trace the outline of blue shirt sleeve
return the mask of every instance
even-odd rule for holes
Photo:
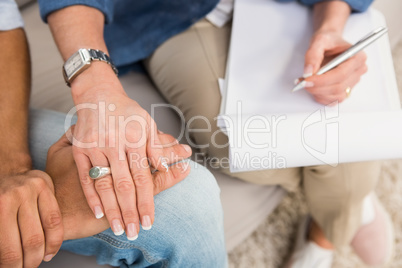
[[[23,20],[20,13],[17,5],[15,1],[13,0],[0,0],[0,31],[5,31],[14,29],[19,28],[24,26]]]
[[[362,12],[366,11],[373,1],[374,0],[341,0],[347,3],[351,8],[353,12]],[[329,0],[298,0],[303,4],[309,6],[311,6],[317,3],[327,1]],[[283,2],[289,2],[294,0],[278,0],[276,1]]]
[[[114,0],[38,0],[39,4],[40,12],[41,17],[44,22],[47,22],[47,16],[51,13],[58,10],[69,6],[76,5],[83,5],[95,8],[99,10],[104,14],[105,18],[105,23],[111,23],[113,20],[113,12]]]

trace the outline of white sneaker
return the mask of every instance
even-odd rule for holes
[[[320,247],[315,242],[307,240],[308,233],[311,221],[311,217],[307,214],[302,221],[298,229],[296,244],[294,252],[288,262],[284,267],[287,268],[331,268],[333,260],[334,255],[334,251]]]

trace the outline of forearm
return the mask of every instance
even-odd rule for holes
[[[19,28],[14,30],[0,32],[0,119],[1,123],[0,134],[0,140],[2,144],[0,147],[0,174],[10,174],[15,172],[19,173],[31,169],[31,159],[29,155],[28,138],[28,114],[29,98],[31,82],[30,56],[26,36],[23,29]]]
[[[80,5],[75,5],[73,6],[67,7],[52,13],[48,16],[48,22],[56,43],[64,60],[66,60],[80,48],[89,48],[98,49],[107,52],[106,45],[103,38],[104,20],[104,15],[98,10],[94,8]]]
[[[74,5],[51,13],[48,17],[48,22],[56,43],[64,60],[66,60],[80,48],[87,48],[98,49],[108,54],[108,51],[104,39],[103,34],[105,18],[102,12],[95,8],[79,5]],[[73,98],[76,104],[79,102],[80,95],[84,94],[88,89],[104,83],[109,83],[110,79],[117,80],[116,76],[111,68],[107,64],[100,62],[92,62],[91,67],[74,79],[71,85]]]
[[[346,2],[340,1],[326,1],[315,4],[313,10],[313,18],[314,32],[320,31],[342,33],[347,20],[351,12],[351,8]]]

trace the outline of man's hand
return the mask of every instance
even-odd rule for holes
[[[63,241],[63,227],[59,207],[55,197],[51,178],[46,173],[37,170],[33,170],[14,175],[0,176],[0,267],[38,267],[42,260],[49,261],[57,253]]]
[[[351,10],[348,4],[343,1],[333,0],[335,1],[326,1],[320,2],[314,5],[313,17],[314,25],[314,34],[310,42],[310,46],[305,55],[305,65],[303,79],[304,87],[314,98],[319,103],[326,105],[336,102],[341,102],[348,97],[352,88],[359,82],[360,78],[367,70],[365,53],[361,52],[324,74],[318,76],[314,74],[324,65],[336,56],[348,49],[351,45],[342,38],[342,34],[344,26],[350,14]]]
[[[46,173],[39,171],[31,171],[31,158],[29,154],[28,137],[28,110],[31,80],[30,56],[25,33],[23,29],[19,28],[8,31],[0,31],[0,139],[1,143],[0,150],[0,267],[38,267],[42,260],[49,261],[58,251],[61,245],[63,237],[63,229],[59,207],[54,195],[52,181]]]
[[[65,234],[64,239],[77,239],[93,235],[101,232],[105,230],[110,226],[107,220],[103,218],[98,220],[94,217],[92,212],[85,199],[84,193],[80,185],[80,180],[78,175],[78,171],[73,158],[73,147],[71,146],[70,139],[65,135],[48,150],[47,171],[52,177],[55,187],[56,198],[59,202],[65,228]],[[190,173],[190,168],[187,162],[174,164],[170,167],[168,172],[160,171],[153,173],[150,182],[152,187],[151,192],[152,196],[173,186],[184,179]],[[189,157],[191,154],[187,146],[181,145],[170,135],[159,132],[158,136],[163,148],[162,153],[166,158],[168,163],[175,163]],[[95,186],[100,183],[106,191],[113,191],[114,187],[113,179],[109,176],[99,179],[95,181]],[[137,225],[129,225],[126,231],[127,237],[132,240],[136,239],[139,229],[138,222]]]

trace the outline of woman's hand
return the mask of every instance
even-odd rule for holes
[[[151,168],[164,172],[168,170],[162,147],[157,134],[157,127],[151,116],[134,101],[127,96],[117,78],[108,65],[103,63],[94,64],[72,83],[72,91],[81,93],[73,95],[77,108],[78,120],[74,131],[73,154],[78,170],[82,187],[89,205],[97,218],[102,218],[104,212],[115,235],[120,235],[133,224],[139,228],[140,221],[143,229],[150,229],[154,220],[153,186],[151,172]],[[99,179],[95,181],[89,177],[89,170],[94,166],[110,167],[112,180],[105,180]],[[96,81],[90,78],[92,72],[102,73],[104,69],[106,73]]]
[[[144,229],[150,229],[154,220],[154,211],[152,178],[148,160],[153,167],[163,172],[167,170],[166,166],[162,159],[163,151],[158,140],[156,125],[148,114],[135,102],[126,95],[122,86],[111,67],[104,62],[93,61],[88,69],[79,74],[71,83],[71,90],[74,102],[78,111],[78,121],[74,132],[73,155],[78,168],[82,187],[89,205],[96,216],[101,217],[105,214],[115,233],[120,234],[132,224],[139,226],[140,220]],[[55,40],[65,61],[80,48],[87,48],[98,49],[109,55],[104,39],[104,30],[105,16],[99,9],[82,5],[74,5],[63,8],[51,13],[47,18]],[[103,180],[93,181],[89,176],[89,169],[94,166],[100,166],[111,167],[113,182],[108,184]]]
[[[321,75],[314,75],[320,68],[336,56],[348,49],[351,45],[343,39],[339,32],[325,31],[318,31],[313,36],[311,40],[310,46],[306,53],[305,58],[304,80],[300,83],[304,83],[304,87],[313,97],[317,102],[326,105],[336,102],[341,102],[348,97],[353,87],[360,81],[360,77],[367,71],[366,56],[364,52],[360,52],[333,69]]]
[[[59,204],[65,229],[64,236],[64,240],[76,239],[90,236],[102,232],[111,226],[105,218],[97,220],[93,215],[91,209],[85,199],[84,193],[81,186],[77,168],[73,157],[72,146],[70,142],[71,138],[64,136],[51,147],[48,152],[46,171],[51,175],[54,183],[56,197]],[[163,153],[167,158],[167,163],[172,164],[168,172],[158,171],[153,173],[150,181],[152,186],[152,197],[182,181],[190,173],[190,167],[187,162],[175,163],[191,156],[188,145],[179,145],[174,138],[167,134],[159,133],[159,138],[163,146]],[[127,239],[135,239],[139,229],[135,230],[138,226],[133,229],[131,225],[126,231]],[[110,176],[97,180],[95,184],[99,182],[110,185],[111,190],[113,190],[113,179]]]
[[[305,64],[303,77],[297,81],[303,83],[303,87],[310,93],[317,102],[326,105],[344,101],[349,95],[353,87],[359,82],[360,78],[367,70],[365,53],[361,52],[324,74],[318,76],[314,74],[324,65],[336,56],[348,49],[351,45],[342,38],[342,34],[344,26],[349,17],[351,10],[350,6],[346,2],[337,0],[331,1],[320,1],[315,4],[313,10],[313,21],[314,33],[307,51],[305,55]]]

